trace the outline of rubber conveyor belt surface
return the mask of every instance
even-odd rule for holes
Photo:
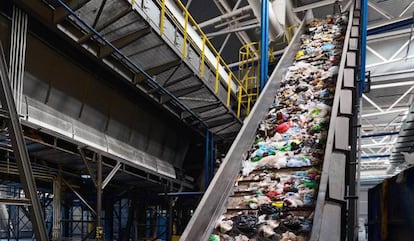
[[[295,36],[296,43],[291,44],[286,52],[295,56],[288,58],[285,54],[271,77],[271,81],[266,88],[255,107],[252,114],[263,113],[259,119],[250,116],[240,132],[249,132],[249,128],[256,128],[250,134],[242,133],[237,137],[224,162],[206,193],[194,216],[209,210],[214,220],[210,220],[207,229],[211,235],[201,232],[197,240],[205,240],[209,236],[209,240],[271,240],[296,241],[309,240],[312,224],[329,125],[331,108],[333,101],[347,21],[346,14],[320,20],[316,19],[302,23],[300,30]],[[226,168],[237,167],[229,164],[231,158],[236,158],[242,161],[241,171],[234,176],[226,175]],[[193,217],[188,225],[205,224],[202,219]],[[181,240],[190,240],[192,228],[187,228]],[[213,205],[209,202],[211,196],[225,203]],[[234,152],[241,151],[245,148],[242,155],[238,156]],[[253,140],[248,145],[242,138]],[[267,107],[256,107],[267,102]],[[222,185],[228,181],[231,185]],[[251,122],[256,119],[255,126]]]

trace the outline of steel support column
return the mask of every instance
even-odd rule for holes
[[[62,216],[61,195],[61,175],[59,174],[57,178],[53,180],[53,215],[52,240],[55,241],[61,241],[62,239],[62,235],[61,224]]]
[[[269,22],[269,14],[268,7],[269,3],[268,0],[262,0],[261,11],[261,44],[260,48],[261,52],[260,71],[260,90],[262,90],[266,84],[268,72],[268,38],[269,30],[268,26]]]
[[[209,153],[210,139],[210,134],[209,130],[206,130],[205,145],[205,171],[204,169],[205,174],[205,178],[204,182],[205,186],[205,190],[207,190],[209,184],[210,178],[210,173],[209,169],[210,169],[209,161],[210,151]]]
[[[174,204],[173,197],[165,195],[168,201],[168,211],[167,215],[168,219],[167,224],[167,239],[168,241],[172,241],[173,231],[173,217],[174,213],[173,212],[173,208]],[[171,183],[168,184],[169,192],[172,192],[173,190],[173,184]]]
[[[97,182],[96,180],[97,185],[97,189],[96,214],[96,234],[95,239],[98,240],[103,240],[104,236],[103,228],[102,225],[101,221],[102,209],[102,163],[102,155],[100,154],[96,154],[98,155],[97,162]]]

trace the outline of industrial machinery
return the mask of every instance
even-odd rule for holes
[[[311,50],[302,48],[305,43],[312,40],[306,38],[313,27],[319,28],[312,25],[313,13],[308,12],[267,83],[249,116],[245,119],[244,124],[194,214],[180,240],[186,241],[215,239],[210,235],[216,233],[233,236],[243,235],[252,240],[271,240],[273,233],[266,235],[262,225],[267,225],[268,215],[263,221],[260,198],[271,199],[269,207],[275,209],[271,215],[285,215],[285,220],[295,212],[307,211],[306,218],[313,222],[303,236],[307,240],[319,241],[355,240],[357,227],[356,218],[357,187],[356,176],[358,168],[357,157],[357,119],[359,99],[358,77],[360,21],[361,12],[359,4],[351,6],[349,12],[343,13],[343,35],[340,39],[343,53],[338,55],[336,74],[336,87],[329,104],[331,108],[329,122],[324,124],[327,131],[322,150],[319,164],[312,161],[303,165],[276,164],[269,161],[266,165],[254,164],[250,171],[245,170],[257,153],[255,153],[266,140],[261,133],[266,131],[267,120],[273,115],[278,120],[277,111],[280,111],[278,99],[286,89],[288,74],[292,72],[292,63],[297,65],[303,54],[309,54]],[[274,185],[283,184],[284,174],[299,175],[307,172],[311,168],[316,168],[314,179],[318,181],[312,205],[286,203],[287,195],[280,199],[272,199],[260,185],[265,179]],[[285,154],[284,160],[289,163],[289,158],[295,158],[293,145],[305,146],[302,140],[295,143],[292,139],[285,141],[291,145],[278,146],[273,153],[262,154],[261,158],[276,156],[280,153]],[[256,215],[254,230],[242,230],[236,223],[241,219],[245,220]],[[300,104],[293,99],[289,107],[289,102],[284,102],[286,109],[300,108]],[[292,116],[287,116],[285,121],[290,123],[287,128],[293,128],[297,120],[292,120]],[[276,130],[283,141],[286,136],[287,130]],[[303,90],[285,94],[290,97]],[[223,220],[231,227],[220,226]],[[296,192],[291,190],[284,190],[284,194]],[[289,233],[292,229],[286,227],[284,231]],[[283,117],[277,126],[282,126]],[[284,221],[278,221],[277,225],[282,225]],[[293,187],[296,180],[290,180]],[[286,154],[286,149],[292,153]],[[299,159],[304,160],[303,154]]]

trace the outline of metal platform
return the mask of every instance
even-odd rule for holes
[[[227,66],[184,7],[173,1],[126,1],[72,0],[67,5],[62,1],[50,1],[46,4],[40,1],[15,1],[27,10],[37,14],[52,27],[59,30],[92,55],[96,60],[105,64],[124,77],[130,84],[144,93],[184,122],[190,126],[200,129],[208,129],[219,138],[234,138],[241,126],[242,120],[247,114],[249,107],[239,99],[239,95],[245,90],[240,82]]]

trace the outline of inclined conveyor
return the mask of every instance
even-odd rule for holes
[[[275,99],[276,93],[281,90],[286,91],[286,83],[281,84],[290,66],[301,57],[301,44],[306,41],[303,35],[307,26],[313,17],[309,11],[268,81],[251,113],[246,119],[243,126],[202,199],[180,240],[214,240],[219,237],[210,235],[217,234],[222,238],[239,235],[235,240],[244,240],[241,235],[247,236],[252,240],[279,240],[268,230],[264,230],[263,225],[270,225],[258,216],[262,215],[261,205],[265,194],[270,183],[282,183],[286,175],[314,174],[316,192],[313,195],[314,200],[309,204],[287,202],[288,198],[274,199],[269,203],[277,209],[271,218],[268,214],[265,219],[273,219],[274,215],[285,216],[278,220],[277,225],[285,224],[285,229],[281,234],[293,230],[280,220],[287,219],[290,214],[301,216],[313,223],[299,234],[306,240],[344,240],[345,235],[354,232],[356,201],[355,195],[356,151],[356,122],[358,92],[356,79],[358,62],[359,8],[357,5],[355,11],[352,6],[350,12],[343,14],[349,20],[343,26],[342,55],[338,55],[336,74],[336,92],[322,102],[331,104],[330,122],[322,124],[326,130],[326,142],[318,147],[325,146],[320,155],[320,162],[315,158],[309,158],[305,164],[289,166],[286,162],[279,165],[270,160],[287,149],[293,151],[294,140],[287,141],[290,145],[278,146],[271,154],[269,150],[258,162],[251,164],[259,148],[260,141],[265,142],[264,136],[266,120],[273,111],[281,110],[277,107],[280,95]],[[256,215],[255,235],[235,223]],[[298,103],[293,101],[286,109],[297,107]],[[288,154],[288,159],[297,155],[304,157],[300,150],[294,156]],[[307,132],[319,132],[313,127],[308,127]],[[286,117],[285,122],[295,123],[290,117]],[[259,165],[264,158],[268,161],[267,165]],[[277,130],[283,138],[286,130]],[[294,193],[296,190],[284,190],[284,196],[288,192]],[[254,166],[250,170],[246,170],[246,164]],[[264,189],[259,186],[262,182],[267,182]],[[279,123],[273,127],[283,128],[283,124]],[[305,146],[300,141],[295,144]],[[296,179],[292,180],[292,187]],[[323,108],[318,108],[321,113]],[[306,114],[310,115],[311,110]]]

